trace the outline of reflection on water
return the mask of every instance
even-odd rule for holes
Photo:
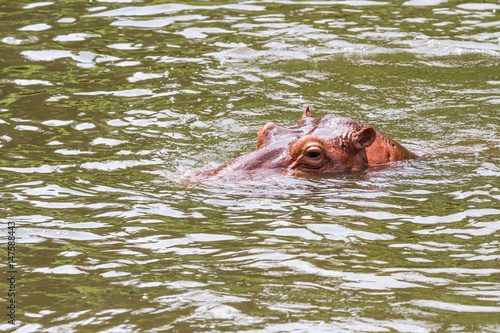
[[[498,332],[500,328],[499,239],[500,226],[499,151],[500,57],[499,6],[493,1],[479,3],[458,1],[231,1],[170,3],[124,0],[88,2],[77,1],[9,2],[2,4],[0,116],[0,221],[6,235],[8,221],[17,223],[17,325],[13,327],[3,318],[0,330],[29,332],[48,331],[179,332],[206,331],[307,332]],[[280,177],[255,181],[228,181],[182,184],[175,179],[189,169],[212,168],[255,148],[255,132],[268,121],[289,126],[297,122],[305,105],[310,105],[315,116],[333,112],[371,124],[422,156],[417,160],[324,179]]]

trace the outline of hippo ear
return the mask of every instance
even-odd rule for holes
[[[304,111],[302,116],[301,121],[309,117],[312,117],[312,115],[311,115],[309,106],[307,106]]]
[[[274,123],[271,122],[264,125],[257,133],[257,150],[262,148],[271,143],[275,141],[283,135],[286,135],[290,130],[287,129]]]
[[[375,129],[371,126],[365,126],[360,130],[353,135],[352,138],[353,142],[352,142],[356,148],[360,150],[369,146],[372,145],[376,138],[376,133]]]

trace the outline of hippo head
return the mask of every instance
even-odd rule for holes
[[[309,175],[325,175],[345,171],[362,170],[369,165],[380,164],[416,157],[396,142],[373,128],[355,120],[333,114],[328,114],[314,119],[307,107],[300,121],[295,126],[280,126],[273,123],[267,123],[258,131],[257,150],[241,156],[214,170],[189,172],[182,178],[195,179],[211,177],[259,177],[276,174]]]
[[[372,126],[367,126],[357,121],[331,114],[317,118],[313,118],[308,108],[306,108],[300,121],[296,126],[284,127],[269,123],[263,126],[258,132],[257,150],[266,149],[280,145],[284,147],[282,166],[289,174],[325,174],[351,170],[363,170],[368,164],[365,148],[369,147],[376,139],[377,133]]]

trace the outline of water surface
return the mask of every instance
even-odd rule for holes
[[[7,222],[16,222],[17,306],[16,326],[9,325],[3,312],[0,330],[24,332],[215,332],[219,331],[302,332],[500,332],[500,181],[500,113],[500,8],[495,2],[437,1],[180,1],[93,1],[5,2],[1,4],[0,67],[0,219],[3,231],[2,260],[5,267]],[[193,168],[210,169],[255,148],[256,131],[268,121],[290,126],[298,121],[305,105],[317,116],[333,112],[371,124],[421,156],[418,160],[322,179],[278,177],[256,181],[225,181],[182,184],[175,179]],[[8,304],[6,292],[1,293],[2,304]]]

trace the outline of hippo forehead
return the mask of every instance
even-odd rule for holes
[[[299,122],[298,127],[303,127],[303,135],[311,135],[326,141],[340,137],[346,132],[354,129],[358,130],[363,128],[364,124],[358,121],[332,114],[328,114],[321,117],[315,118],[306,118],[301,125]]]
[[[276,143],[284,148],[304,136],[309,135],[313,136],[326,142],[331,142],[342,138],[343,134],[353,129],[358,130],[363,128],[364,124],[358,121],[332,114],[328,114],[317,118],[307,117],[302,119],[298,124],[291,126],[282,126],[271,123],[264,126],[264,132],[260,134],[261,147],[272,145]]]

